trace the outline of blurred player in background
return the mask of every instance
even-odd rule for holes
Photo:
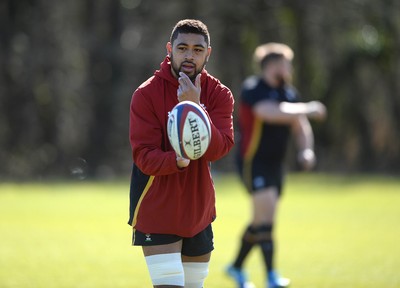
[[[178,22],[173,29],[170,39],[166,46],[168,54],[157,71],[135,91],[132,97],[130,115],[130,139],[134,163],[132,172],[130,198],[130,218],[128,223],[133,226],[133,245],[142,246],[143,251],[152,282],[154,287],[176,287],[201,288],[208,273],[210,256],[213,249],[213,233],[211,225],[216,216],[215,205],[215,193],[210,171],[210,163],[221,158],[228,153],[234,144],[232,116],[234,101],[231,91],[204,69],[211,53],[210,38],[206,25],[198,20],[187,19]],[[212,135],[209,147],[203,156],[197,160],[190,160],[178,157],[169,142],[167,132],[168,113],[178,103],[185,100],[194,102],[202,106],[210,118]]]
[[[252,221],[245,230],[241,239],[241,245],[235,260],[227,269],[227,273],[234,279],[240,288],[252,286],[243,270],[243,264],[250,250],[256,245],[260,246],[265,264],[268,288],[288,287],[290,280],[280,277],[274,266],[274,242],[273,231],[277,206],[282,190],[284,169],[283,165],[290,134],[294,136],[298,151],[297,158],[300,165],[306,170],[312,169],[316,161],[314,152],[313,133],[308,119],[323,120],[326,115],[326,108],[322,103],[315,101],[300,104],[297,92],[291,84],[292,78],[292,60],[294,55],[292,49],[286,45],[278,43],[267,43],[256,48],[254,58],[261,71],[261,76],[252,76],[244,81],[239,109],[239,129],[241,134],[238,161],[241,178],[252,198]]]

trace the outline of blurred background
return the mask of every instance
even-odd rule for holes
[[[255,47],[259,44],[272,41],[286,43],[294,49],[295,84],[305,101],[319,100],[328,106],[328,120],[321,124],[313,124],[316,140],[316,152],[319,159],[317,170],[329,172],[368,172],[394,174],[400,173],[400,16],[400,2],[396,0],[302,0],[249,0],[245,1],[191,0],[156,1],[152,0],[88,0],[84,1],[0,0],[0,180],[37,180],[51,178],[102,178],[128,177],[132,161],[128,135],[130,102],[133,91],[156,70],[166,54],[165,45],[176,22],[185,18],[201,19],[209,28],[213,50],[207,70],[230,88],[238,100],[242,81],[253,72],[251,57]],[[232,171],[234,151],[213,166],[220,171]],[[287,162],[291,169],[296,169],[292,156]]]

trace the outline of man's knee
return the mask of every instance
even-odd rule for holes
[[[209,268],[209,262],[184,262],[183,265],[184,272],[185,278],[185,288],[202,288],[209,271],[208,266]]]
[[[272,224],[260,224],[262,225],[254,226],[249,226],[246,231],[243,238],[247,241],[251,243],[258,243],[272,240],[272,236],[273,226]]]
[[[168,285],[179,286],[184,287],[184,272],[180,253],[168,253],[166,254],[157,254],[145,257],[145,258],[150,275],[152,282],[154,286],[161,285]]]

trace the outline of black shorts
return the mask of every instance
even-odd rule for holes
[[[181,254],[187,256],[191,257],[200,256],[206,254],[214,250],[213,239],[213,233],[211,224],[204,229],[204,230],[192,237],[188,238],[182,237],[177,235],[163,234],[149,234],[143,233],[135,229],[133,233],[132,245],[139,246],[148,246],[168,244],[176,242],[182,240],[182,249]]]
[[[284,173],[283,166],[278,163],[266,163],[261,161],[255,160],[246,164],[242,159],[237,159],[239,172],[241,178],[247,189],[250,194],[256,193],[263,189],[272,187],[276,187],[278,192],[278,196],[280,196],[282,192]]]

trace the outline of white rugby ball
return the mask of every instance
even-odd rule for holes
[[[209,118],[202,108],[196,103],[189,101],[182,101],[175,106],[169,113],[167,127],[168,138],[172,147],[179,156],[193,160],[199,159],[208,149],[211,139],[211,128]]]

